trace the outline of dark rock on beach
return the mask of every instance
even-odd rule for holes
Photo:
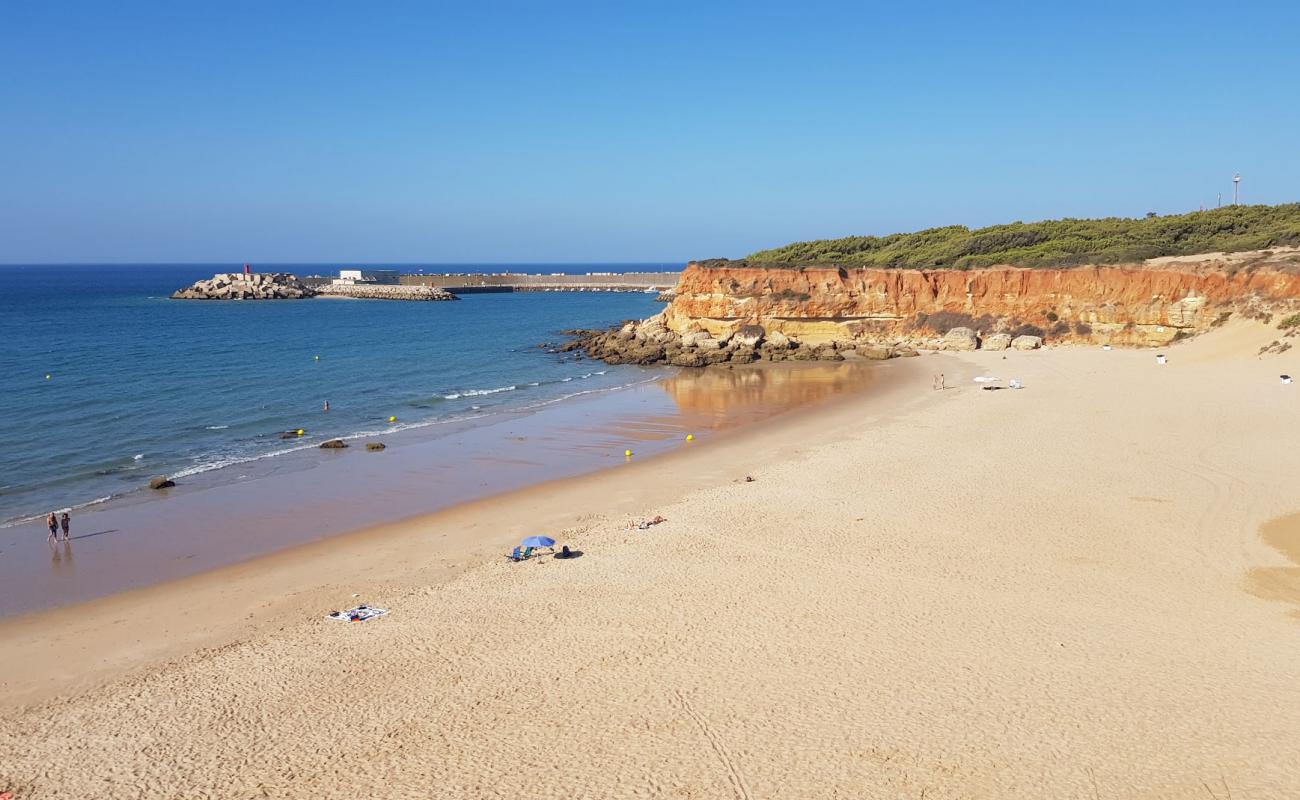
[[[153,478],[149,482],[149,487],[154,490],[159,490],[176,486],[175,485],[174,481],[165,476],[158,476]]]
[[[340,439],[332,439],[323,442],[320,444],[320,448],[325,449],[338,449],[347,448],[349,445],[344,441]]]
[[[368,451],[381,451],[386,449],[386,445],[381,442],[370,442],[365,445],[365,449]]]

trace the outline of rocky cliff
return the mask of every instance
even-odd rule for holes
[[[836,358],[850,349],[872,358],[888,357],[915,349],[972,349],[980,346],[1030,348],[1042,343],[1101,343],[1121,345],[1159,345],[1208,329],[1235,313],[1262,317],[1300,307],[1300,248],[1156,259],[1135,264],[1049,269],[998,267],[965,271],[861,268],[765,266],[733,261],[694,262],[684,271],[666,310],[645,321],[583,340],[588,353],[607,360],[691,365],[772,358]]]

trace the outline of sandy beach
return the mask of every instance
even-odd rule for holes
[[[637,464],[487,498],[405,522],[363,530],[148,588],[0,622],[0,788],[19,799],[92,797],[335,798],[1288,798],[1300,788],[1300,525],[1299,452],[1292,427],[1300,396],[1277,376],[1300,373],[1300,351],[1257,357],[1278,331],[1232,322],[1210,335],[1167,349],[1169,364],[1156,366],[1155,351],[1084,348],[930,355],[884,363],[877,384],[855,396]],[[542,531],[582,552],[581,558],[510,563],[502,557],[520,537]],[[325,619],[326,612],[363,602],[391,610],[387,617],[356,625]],[[1024,390],[983,391],[971,378],[989,374],[1023,381]],[[656,514],[668,521],[641,532],[627,522]],[[931,374],[943,371],[951,389],[931,391]]]

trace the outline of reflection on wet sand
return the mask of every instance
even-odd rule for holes
[[[625,443],[661,443],[681,439],[688,433],[716,432],[743,427],[800,408],[865,388],[878,372],[869,364],[835,363],[779,364],[759,363],[731,368],[684,369],[656,384],[671,401],[671,405],[655,407],[650,398],[623,407],[618,413],[603,420],[584,419],[582,425],[570,427],[557,443],[557,447],[603,453],[620,452]]]
[[[868,365],[845,363],[772,364],[762,363],[731,368],[684,370],[662,382],[661,386],[672,399],[686,422],[694,422],[702,429],[715,429],[743,424],[865,388],[877,373]]]

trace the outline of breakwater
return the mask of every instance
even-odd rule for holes
[[[174,299],[262,300],[275,299],[304,299],[313,296],[313,290],[289,273],[217,273],[213,278],[198,281],[187,287],[178,290],[170,296]]]
[[[459,299],[456,295],[440,288],[421,285],[359,284],[325,284],[315,287],[314,291],[318,296],[366,299],[419,301],[449,301]]]
[[[401,275],[401,285],[419,285],[445,289],[453,293],[582,291],[591,292],[660,292],[672,290],[681,276],[679,272],[648,272],[644,273],[622,273],[571,275],[567,274],[546,275],[501,273],[493,274]]]

